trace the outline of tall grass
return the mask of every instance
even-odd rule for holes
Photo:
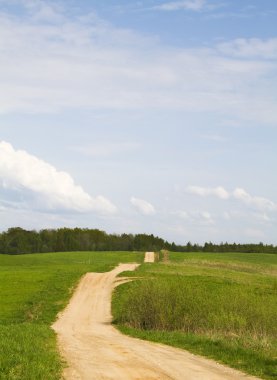
[[[262,258],[244,255],[201,255],[170,254],[170,262],[144,265],[136,273],[141,279],[121,286],[116,290],[113,301],[113,310],[115,322],[124,331],[135,336],[171,344],[191,350],[214,358],[232,366],[267,379],[274,379],[277,375],[276,370],[277,344],[277,295],[276,276],[267,273],[275,272],[276,257],[271,256],[270,260],[262,262]]]
[[[200,333],[205,332],[210,334],[217,333],[224,335],[250,335],[259,339],[277,336],[277,328],[276,319],[277,313],[274,283],[262,289],[255,289],[250,285],[241,284],[226,280],[207,277],[172,275],[164,275],[157,279],[148,279],[130,284],[121,306],[125,313],[120,313],[119,322],[124,323],[136,328],[147,329],[166,330],[170,331],[179,330],[189,333]]]

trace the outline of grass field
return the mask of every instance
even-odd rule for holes
[[[134,282],[122,285],[116,289],[113,299],[113,311],[117,325],[125,333],[145,339],[156,341],[187,349],[193,352],[207,356],[265,379],[276,379],[277,349],[276,325],[277,305],[276,299],[277,287],[277,256],[264,254],[246,254],[170,253],[167,262],[161,254],[160,261],[154,264],[143,264],[135,273],[131,272],[127,275],[138,277]],[[58,312],[64,308],[76,284],[82,275],[88,271],[99,272],[108,271],[120,262],[142,262],[143,254],[123,252],[70,252],[66,253],[37,254],[17,256],[0,255],[0,380],[57,380],[61,378],[62,362],[57,350],[55,334],[50,327]]]
[[[57,380],[61,378],[62,362],[57,350],[55,334],[50,327],[56,317],[58,312],[64,308],[77,282],[83,274],[90,271],[97,272],[102,272],[110,270],[120,262],[141,262],[144,255],[137,253],[115,252],[70,252],[66,253],[60,253],[38,254],[15,256],[0,255],[0,380]]]
[[[163,261],[164,257],[161,255],[160,262],[153,264],[144,264],[135,272],[128,275],[141,277],[134,282],[125,284],[116,289],[113,299],[113,311],[115,322],[121,331],[133,336],[164,343],[187,349],[195,353],[210,357],[236,368],[265,379],[277,379],[277,351],[277,256],[268,254],[247,254],[169,253],[169,260]]]

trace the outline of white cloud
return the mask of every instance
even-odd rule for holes
[[[182,1],[173,1],[164,3],[153,8],[160,10],[167,11],[185,10],[198,11],[199,11],[204,8],[205,4],[206,4],[206,0],[184,0]]]
[[[153,205],[145,200],[140,199],[133,197],[131,197],[130,201],[131,203],[135,208],[138,212],[144,215],[153,215],[157,212],[156,211]]]
[[[197,186],[189,186],[188,188],[187,186],[187,191],[192,194],[198,195],[203,197],[212,195],[217,197],[221,199],[227,199],[231,196],[230,195],[223,187],[219,186],[215,188],[208,188]]]
[[[34,156],[29,154],[25,151],[21,150],[15,150],[12,145],[4,141],[0,142],[0,180],[2,180],[2,186],[6,188],[16,189],[20,191],[28,190],[43,199],[43,205],[53,209],[58,208],[75,211],[84,212],[88,212],[95,211],[101,213],[114,213],[117,209],[110,201],[101,195],[93,198],[88,194],[79,186],[75,184],[73,179],[67,172],[59,171],[53,166]]]
[[[0,113],[27,112],[31,113],[56,112],[65,108],[86,109],[153,109],[153,107],[165,109],[178,109],[199,112],[218,112],[226,118],[248,120],[276,124],[277,120],[276,99],[276,87],[271,77],[276,75],[277,67],[275,62],[264,60],[270,53],[256,55],[253,59],[245,60],[242,54],[226,57],[226,47],[220,45],[208,48],[189,49],[166,46],[150,38],[140,36],[129,30],[116,28],[94,15],[72,18],[60,9],[53,7],[49,10],[43,1],[27,1],[30,16],[23,18],[0,13],[0,47],[1,51],[0,72]],[[206,3],[191,1],[167,3],[187,6],[198,10]],[[259,41],[259,51],[273,51],[274,40]],[[52,11],[57,17],[48,16],[53,22],[43,22]],[[230,41],[231,46],[238,43]],[[253,52],[256,45],[252,42]],[[40,22],[36,21],[40,16]]]
[[[277,211],[277,204],[270,200],[265,198],[251,195],[241,188],[236,188],[233,192],[229,192],[223,188],[224,187],[219,186],[215,188],[211,188],[196,186],[187,186],[187,192],[196,195],[203,197],[211,196],[215,196],[221,199],[225,199],[234,198],[240,201],[249,206],[251,206],[262,211]],[[227,216],[228,212],[226,215],[226,219],[228,219],[230,215]]]
[[[248,205],[253,206],[258,209],[266,211],[266,210],[270,211],[274,211],[277,210],[277,204],[270,200],[262,197],[253,196],[246,192],[244,189],[240,188],[236,188],[233,193],[234,198],[238,199],[239,200]]]

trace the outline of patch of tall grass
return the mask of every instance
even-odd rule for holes
[[[272,255],[266,263],[261,262],[263,254],[259,257],[243,255],[202,255],[170,254],[170,260],[156,264],[144,265],[135,273],[142,278],[131,283],[122,285],[116,290],[113,300],[113,311],[115,322],[125,332],[138,337],[166,343],[185,348],[197,353],[208,356],[237,368],[267,379],[274,379],[277,375],[276,370],[277,344],[277,300],[276,277],[265,273],[265,266],[268,273],[275,270],[276,258]],[[251,270],[244,271],[246,266]]]
[[[173,331],[180,330],[190,333],[208,332],[209,334],[218,333],[226,335],[249,335],[254,336],[258,339],[271,337],[277,334],[276,317],[277,313],[275,293],[273,286],[260,289],[253,289],[252,285],[240,284],[232,281],[207,277],[172,275],[163,275],[156,279],[148,279],[131,283],[122,305],[125,311],[121,316],[120,323],[126,323],[135,328]]]

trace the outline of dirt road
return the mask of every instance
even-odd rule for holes
[[[144,262],[147,263],[153,263],[155,260],[155,253],[153,252],[146,252],[145,255]]]
[[[222,366],[214,362],[191,354],[185,351],[158,344],[143,341],[125,336],[118,332],[111,324],[112,317],[110,308],[112,291],[116,284],[124,281],[124,279],[115,277],[121,272],[135,269],[138,264],[120,264],[116,269],[106,273],[87,273],[81,280],[78,287],[66,309],[61,314],[53,326],[58,335],[60,350],[68,365],[64,372],[64,379],[69,380],[149,380],[175,379],[183,380],[245,380],[251,378],[236,371]]]

